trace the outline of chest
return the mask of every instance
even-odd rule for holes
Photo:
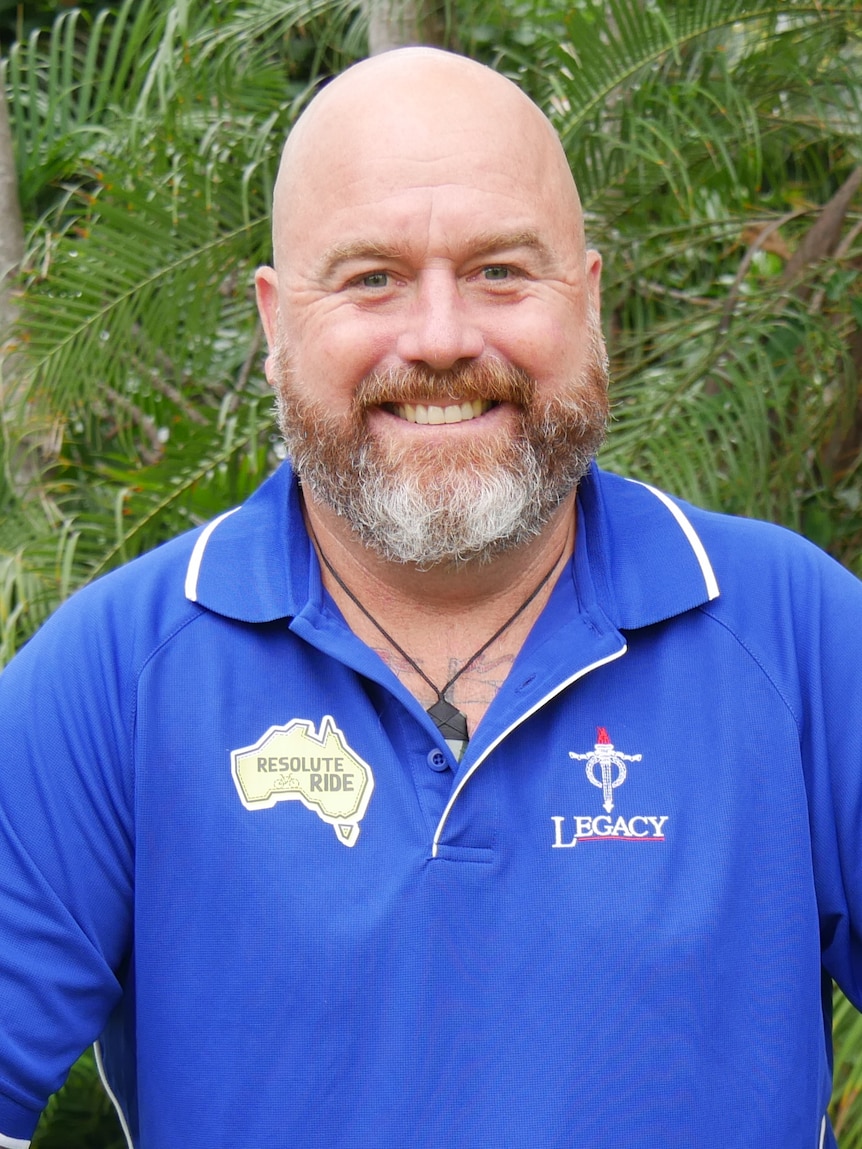
[[[787,849],[804,861],[808,819],[796,728],[786,707],[756,663],[722,637],[710,656],[681,662],[688,641],[666,632],[591,652],[551,669],[551,650],[539,649],[501,682],[488,682],[483,719],[461,765],[454,762],[416,701],[282,633],[268,642],[245,632],[243,657],[183,659],[185,684],[178,685],[174,666],[153,667],[142,687],[137,726],[138,790],[145,830],[167,819],[189,827],[179,843],[231,839],[239,850],[272,854],[272,864],[297,864],[308,850],[334,868],[384,864],[382,859],[458,857],[517,867],[568,887],[571,876],[624,885],[631,912],[648,913],[643,897],[683,870],[706,890],[736,875],[749,889],[787,864]]]

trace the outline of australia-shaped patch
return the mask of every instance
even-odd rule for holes
[[[372,768],[349,747],[343,733],[328,715],[323,717],[318,734],[312,721],[297,718],[283,726],[271,726],[254,745],[231,752],[232,775],[242,803],[249,810],[268,809],[283,801],[297,800],[332,827],[339,841],[350,848],[356,843],[374,786]]]

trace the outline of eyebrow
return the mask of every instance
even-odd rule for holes
[[[379,259],[387,260],[398,258],[402,253],[400,249],[391,245],[360,240],[352,242],[338,243],[327,249],[322,258],[319,267],[319,277],[324,280],[334,274],[342,264],[354,261],[372,260]]]
[[[537,233],[531,230],[521,230],[512,232],[483,232],[473,238],[470,244],[470,252],[474,257],[491,254],[497,251],[525,248],[547,258],[550,254],[549,248],[539,237]]]
[[[343,264],[354,261],[373,260],[396,260],[404,257],[406,249],[401,245],[359,240],[351,242],[337,243],[326,250],[319,265],[319,275],[321,279],[326,279],[335,274]],[[480,232],[471,237],[463,246],[468,251],[471,258],[478,258],[507,250],[527,248],[544,258],[550,258],[550,250],[533,230],[521,230],[509,232]]]

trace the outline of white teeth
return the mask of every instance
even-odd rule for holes
[[[450,404],[445,407],[431,404],[406,404],[394,406],[394,413],[407,421],[422,425],[433,425],[452,424],[470,420],[483,414],[493,406],[490,401],[478,399],[471,401],[464,401],[459,404]]]

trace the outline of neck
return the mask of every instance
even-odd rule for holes
[[[419,569],[413,564],[392,562],[382,558],[359,542],[348,524],[326,507],[315,503],[304,493],[306,515],[312,536],[343,580],[366,606],[373,604],[375,609],[406,610],[437,619],[444,613],[450,618],[461,613],[491,614],[521,600],[559,558],[559,570],[573,552],[575,531],[574,492],[560,507],[544,531],[522,547],[500,553],[489,560],[478,559],[458,564],[440,564],[428,569]],[[331,575],[322,564],[323,583],[341,605],[340,591]],[[553,585],[558,570],[549,582]]]

